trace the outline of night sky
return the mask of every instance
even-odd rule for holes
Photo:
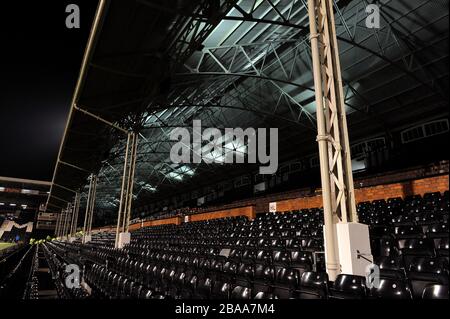
[[[0,12],[0,75],[0,176],[4,176],[44,180],[51,180],[58,151],[84,51],[97,4],[96,0],[65,0],[39,1],[25,0],[27,1],[2,2]],[[67,29],[65,25],[67,14],[64,9],[71,3],[80,5],[81,29]]]

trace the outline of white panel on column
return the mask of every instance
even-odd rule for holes
[[[117,248],[121,249],[126,245],[130,243],[131,235],[129,232],[119,233],[118,247]]]
[[[373,261],[371,251],[368,225],[357,223],[338,223],[336,226],[336,234],[338,245],[338,250],[339,260],[341,267],[341,272],[345,274],[350,274],[354,275],[365,276],[366,272],[366,267],[372,263],[367,260]],[[363,257],[358,258],[359,254]]]
[[[85,243],[90,242],[92,238],[91,235],[85,235],[83,239],[83,243]]]

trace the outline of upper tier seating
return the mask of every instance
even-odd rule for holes
[[[443,195],[435,193],[403,199],[398,198],[358,204],[360,221],[369,224],[374,262],[380,266],[381,283],[378,288],[367,289],[364,277],[342,274],[332,283],[326,276],[323,249],[323,213],[319,208],[283,213],[258,214],[253,222],[244,217],[238,217],[144,228],[132,232],[131,243],[122,250],[112,248],[114,236],[108,235],[87,244],[55,242],[48,244],[49,248],[69,261],[83,264],[85,279],[92,289],[93,296],[101,298],[164,298],[239,299],[314,298],[320,299],[365,298],[442,298],[448,290],[448,215],[449,203],[448,192]]]

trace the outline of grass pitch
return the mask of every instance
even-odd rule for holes
[[[11,243],[6,243],[0,242],[0,251],[2,250],[10,247],[15,245],[17,244]]]

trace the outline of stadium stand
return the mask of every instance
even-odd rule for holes
[[[331,302],[343,300],[375,301],[398,300],[449,300],[449,160],[444,148],[450,134],[448,115],[448,1],[281,0],[98,0],[79,73],[52,174],[47,182],[0,176],[0,300],[164,300],[168,303],[193,300],[200,305],[213,305],[217,301],[241,304],[312,300]],[[370,307],[361,316],[370,314]]]
[[[323,211],[317,208],[291,212],[258,214],[253,221],[243,216],[229,218],[141,228],[132,232],[131,243],[122,249],[114,249],[114,233],[97,233],[88,244],[54,242],[43,245],[44,249],[53,252],[56,266],[62,267],[62,263],[75,263],[85,270],[84,277],[91,290],[91,297],[110,299],[144,298],[253,299],[281,299],[293,298],[308,299],[385,298],[394,299],[448,298],[448,221],[449,197],[447,193],[428,193],[424,195],[359,203],[358,209],[361,220],[370,225],[372,253],[380,270],[380,284],[378,288],[367,289],[364,277],[340,274],[333,283],[327,278],[323,256]],[[88,294],[81,289],[70,297],[76,298],[86,298]]]

